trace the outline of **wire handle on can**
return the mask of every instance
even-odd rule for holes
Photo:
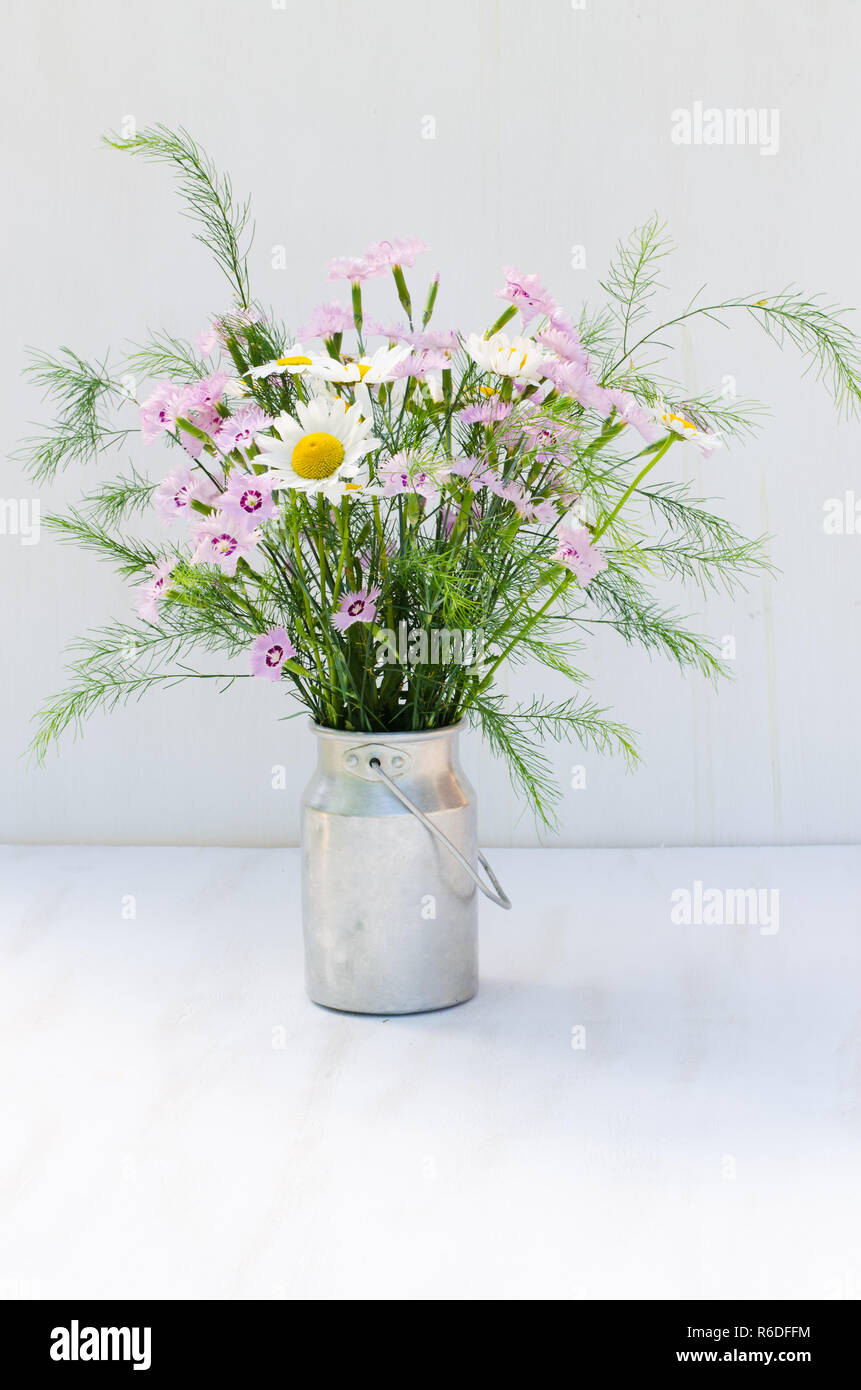
[[[392,792],[417,818],[450,852],[464,868],[484,895],[503,909],[511,909],[512,904],[481,851],[477,851],[478,860],[490,879],[494,889],[488,887],[462,853],[416,805],[388,774],[383,770],[379,758],[374,757],[370,759],[369,765]]]

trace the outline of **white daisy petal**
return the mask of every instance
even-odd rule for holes
[[[509,339],[505,333],[499,332],[486,339],[477,334],[470,334],[465,343],[467,353],[484,370],[521,381],[536,381],[542,377],[544,364],[552,359],[552,354],[546,352],[531,339],[522,336]]]
[[[296,416],[283,412],[273,422],[274,433],[257,435],[258,461],[278,477],[277,487],[302,491],[308,494],[321,493],[330,499],[339,500],[347,490],[347,481],[359,475],[361,459],[380,447],[380,443],[370,432],[371,424],[362,417],[360,408],[322,393],[295,405]]]

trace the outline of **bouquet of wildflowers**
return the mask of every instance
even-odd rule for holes
[[[26,445],[27,462],[37,479],[140,439],[142,455],[168,448],[170,464],[144,474],[140,462],[90,493],[79,508],[47,519],[55,532],[112,560],[133,585],[136,615],[82,638],[72,665],[70,687],[43,709],[33,747],[42,757],[53,739],[94,710],[178,681],[212,679],[222,688],[241,677],[276,682],[323,726],[371,733],[428,730],[469,718],[503,757],[538,818],[551,822],[555,792],[542,742],[565,737],[635,759],[632,734],[586,696],[579,655],[595,622],[712,678],[723,669],[715,649],[657,600],[652,585],[673,576],[732,586],[766,563],[762,540],[748,540],[673,476],[673,458],[684,445],[708,457],[753,429],[757,408],[750,403],[688,394],[657,371],[667,330],[694,317],[743,311],[779,341],[790,338],[826,378],[839,404],[854,409],[860,398],[857,344],[839,312],[792,291],[687,306],[665,323],[645,324],[667,242],[654,219],[621,244],[604,283],[607,307],[572,318],[533,275],[507,268],[494,323],[477,333],[437,324],[438,277],[410,286],[423,244],[414,240],[384,241],[330,264],[328,274],[345,292],[316,309],[295,336],[251,297],[247,268],[248,212],[191,137],[158,127],[110,144],[174,166],[187,208],[232,285],[233,303],[190,343],[162,333],[112,370],[65,351],[36,357],[30,371],[60,405],[54,427]],[[539,662],[570,682],[571,695],[508,704],[493,683],[502,663]],[[371,321],[362,300],[367,280],[391,277],[392,321]],[[224,652],[226,670],[201,670],[189,663],[195,649]],[[145,541],[130,537],[126,521],[135,514],[153,518]]]

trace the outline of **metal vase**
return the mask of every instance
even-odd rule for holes
[[[477,894],[474,870],[477,854],[475,794],[460,765],[457,746],[461,725],[426,732],[378,735],[345,733],[314,725],[319,761],[302,799],[303,917],[307,990],[312,1000],[333,1009],[370,1014],[402,1014],[445,1008],[471,999],[478,985]],[[450,841],[449,848],[435,836],[440,832]]]

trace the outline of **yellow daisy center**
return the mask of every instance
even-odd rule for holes
[[[322,432],[313,432],[302,437],[294,447],[291,458],[292,469],[301,477],[308,479],[319,479],[328,477],[335,473],[346,455],[340,440],[330,433]]]
[[[694,423],[679,415],[674,413],[668,413],[663,416],[666,423],[670,424],[675,421],[683,426],[683,428],[696,431],[696,427]]]
[[[277,359],[277,365],[282,366],[298,366],[311,365],[312,360],[309,356],[301,355],[295,355]]]
[[[371,363],[358,363],[357,365],[360,376],[360,380],[364,380],[364,377],[371,368]]]

